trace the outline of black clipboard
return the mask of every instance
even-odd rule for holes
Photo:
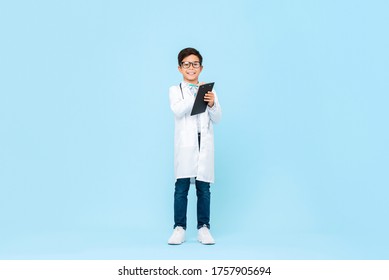
[[[214,82],[213,82],[205,84],[201,85],[200,85],[198,90],[194,104],[191,112],[191,116],[199,114],[205,112],[206,108],[207,108],[208,102],[205,102],[204,99],[205,94],[209,91],[212,91],[214,84]]]

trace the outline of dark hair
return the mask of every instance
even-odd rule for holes
[[[202,65],[202,61],[203,59],[199,51],[193,48],[186,48],[182,50],[181,50],[178,55],[178,65],[182,65],[181,64],[184,58],[188,56],[193,55],[197,56],[199,59],[200,65]]]

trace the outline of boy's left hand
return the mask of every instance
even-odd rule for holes
[[[215,97],[213,92],[212,91],[208,91],[205,95],[204,97],[204,101],[207,102],[208,102],[208,106],[211,107],[213,107],[214,103],[214,101]]]

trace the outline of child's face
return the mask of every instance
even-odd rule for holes
[[[203,67],[200,63],[199,58],[195,55],[192,54],[184,58],[180,65],[179,67],[178,65],[178,69],[182,74],[185,82],[196,84],[198,83],[198,78],[203,68]]]

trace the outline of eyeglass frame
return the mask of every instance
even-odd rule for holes
[[[190,67],[191,66],[196,69],[200,68],[202,66],[200,61],[189,62],[187,61],[184,62],[183,60],[180,64],[180,68],[181,67],[185,69],[189,69]],[[184,67],[183,65],[184,63],[188,63],[188,67]],[[197,67],[195,67],[194,63],[198,64],[197,63],[200,65]]]

